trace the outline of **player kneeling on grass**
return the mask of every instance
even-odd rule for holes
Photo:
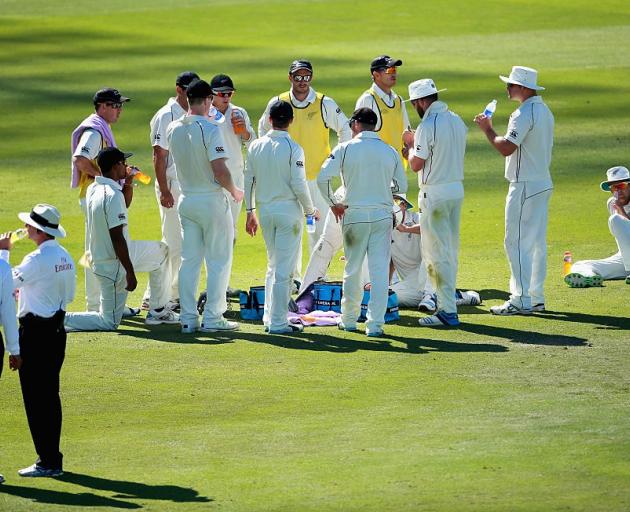
[[[112,146],[99,151],[97,162],[102,174],[87,188],[87,231],[88,263],[98,279],[100,286],[100,308],[98,312],[67,313],[65,317],[66,331],[114,331],[121,322],[128,292],[135,290],[137,284],[135,270],[150,272],[151,308],[144,323],[151,325],[179,323],[179,316],[167,307],[169,289],[165,280],[167,253],[166,245],[160,242],[144,241],[129,241],[128,228],[128,208],[131,203],[133,195],[132,177],[126,164],[126,159],[132,155]],[[123,187],[118,183],[125,179]]]
[[[293,109],[287,101],[278,100],[270,106],[268,117],[273,129],[249,145],[245,174],[245,200],[247,211],[246,230],[252,237],[256,234],[259,223],[254,209],[258,206],[268,262],[265,285],[265,301],[263,321],[270,334],[301,332],[303,326],[289,324],[287,317],[292,272],[295,268],[301,241],[304,215],[313,215],[319,220],[319,212],[313,205],[305,176],[304,150],[289,136],[288,129],[293,120]]]
[[[615,166],[607,170],[607,180],[601,183],[602,190],[611,192],[612,196],[606,204],[610,214],[608,221],[609,228],[616,241],[619,251],[615,254],[605,259],[579,261],[572,265],[569,273],[565,277],[565,282],[571,287],[579,288],[595,286],[601,286],[603,280],[625,279],[626,284],[630,284],[630,171],[624,166]]]

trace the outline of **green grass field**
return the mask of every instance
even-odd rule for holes
[[[77,259],[82,254],[83,222],[75,191],[69,190],[69,133],[91,111],[91,96],[99,87],[114,86],[133,99],[114,128],[119,146],[135,153],[134,164],[151,171],[148,121],[173,91],[175,75],[189,68],[208,78],[221,71],[232,75],[238,91],[234,99],[257,121],[269,97],[287,89],[287,65],[295,58],[309,58],[315,66],[314,88],[334,97],[348,114],[359,94],[369,86],[369,60],[383,52],[403,59],[397,91],[405,96],[408,82],[428,76],[449,90],[441,96],[469,125],[464,205],[462,219],[459,286],[480,290],[485,304],[460,311],[461,329],[428,330],[417,327],[418,312],[404,311],[399,324],[388,326],[384,340],[313,327],[297,338],[263,335],[261,325],[243,324],[241,332],[216,336],[183,336],[175,326],[147,328],[140,319],[124,322],[119,332],[70,334],[63,378],[65,476],[58,479],[20,480],[15,471],[34,462],[35,456],[24,415],[17,376],[6,370],[0,382],[2,401],[0,470],[8,479],[0,488],[0,511],[137,509],[187,511],[624,511],[630,509],[630,328],[627,284],[612,281],[602,288],[575,290],[565,287],[560,274],[562,252],[571,249],[575,259],[606,257],[617,250],[606,224],[605,194],[597,189],[608,166],[630,163],[630,5],[622,1],[441,1],[429,3],[362,1],[216,1],[112,0],[103,5],[90,1],[0,0],[0,171],[1,175],[0,232],[18,227],[17,211],[27,211],[38,201],[58,205],[69,235],[64,244]],[[502,246],[504,197],[503,162],[471,120],[492,97],[500,100],[494,124],[501,133],[515,104],[508,102],[498,74],[508,74],[513,64],[536,67],[556,124],[548,246],[547,313],[527,318],[495,318],[487,310],[507,297],[508,269]],[[232,284],[242,288],[262,283],[265,265],[262,236],[252,240],[241,231],[236,248]],[[152,187],[138,187],[131,211],[131,234],[138,239],[159,239],[159,216]],[[14,247],[14,264],[33,246],[27,240]],[[83,308],[82,275],[72,310]],[[128,302],[139,302],[147,276],[143,280]]]

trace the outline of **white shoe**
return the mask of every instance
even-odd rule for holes
[[[145,320],[145,324],[149,325],[170,324],[176,324],[180,323],[180,318],[178,314],[164,306],[161,311],[151,310],[147,315]]]
[[[490,312],[495,315],[503,316],[522,315],[531,315],[533,309],[529,308],[518,308],[508,300],[503,305],[497,306],[493,306],[490,308]]]
[[[64,475],[62,469],[48,469],[41,466],[36,463],[24,469],[18,470],[18,474],[23,477],[55,477]]]
[[[184,334],[190,334],[194,333],[198,330],[198,326],[196,325],[192,325],[186,324],[181,326],[181,333]]]
[[[463,305],[476,306],[481,304],[482,302],[481,298],[478,292],[471,290],[467,291],[459,291],[459,295],[462,296],[455,301],[457,306]]]
[[[268,329],[269,334],[293,334],[303,332],[303,326],[300,324],[290,324],[284,328],[276,329]]]
[[[0,484],[4,482],[5,480],[4,476],[0,474]]]
[[[125,308],[123,310],[123,318],[126,318],[136,316],[140,313],[140,308],[134,308],[130,306],[126,305],[125,304]]]
[[[436,298],[436,294],[424,294],[424,295],[418,306],[419,311],[427,313],[434,313],[437,309]]]
[[[543,303],[539,303],[532,305],[532,308],[531,308],[533,312],[544,312],[545,310],[545,304]]]
[[[210,324],[206,324],[202,323],[198,331],[205,332],[228,331],[234,331],[240,329],[240,325],[236,322],[229,321],[223,317],[222,319],[216,322]]]
[[[170,300],[166,305],[165,307],[170,310],[175,312],[178,313],[180,312],[180,300],[178,299],[173,299],[175,300]]]

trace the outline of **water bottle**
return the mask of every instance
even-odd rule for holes
[[[570,251],[565,251],[563,257],[563,266],[562,268],[563,276],[565,276],[570,273],[571,268],[572,264],[572,255]]]
[[[231,119],[233,127],[233,130],[236,135],[241,135],[246,133],[246,129],[245,122],[244,118],[240,111],[233,109],[232,112]]]
[[[19,228],[12,232],[10,236],[10,240],[11,244],[15,244],[14,243],[27,237],[28,233],[27,229],[25,228]]]
[[[316,229],[315,223],[315,219],[313,215],[306,215],[306,232],[310,234],[315,233]]]
[[[498,100],[494,99],[489,103],[487,105],[483,113],[485,117],[491,118],[495,112],[496,111],[497,101]]]
[[[151,182],[151,178],[150,176],[145,174],[138,168],[132,165],[131,170],[131,174],[133,178],[134,179],[146,185],[150,183]]]

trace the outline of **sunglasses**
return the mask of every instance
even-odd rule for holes
[[[116,109],[122,108],[123,104],[122,102],[106,102],[105,105]]]
[[[234,91],[214,91],[213,89],[213,94],[216,96],[220,97],[227,98],[231,97],[234,93]]]
[[[299,82],[310,82],[312,78],[312,75],[293,75],[292,78],[294,81]]]
[[[387,74],[395,74],[397,71],[395,66],[390,66],[392,67],[382,67],[377,69],[376,71],[380,72],[384,72]]]
[[[619,182],[621,183],[611,184],[610,186],[610,190],[614,192],[615,191],[619,191],[624,190],[630,187],[630,183],[626,182]]]

